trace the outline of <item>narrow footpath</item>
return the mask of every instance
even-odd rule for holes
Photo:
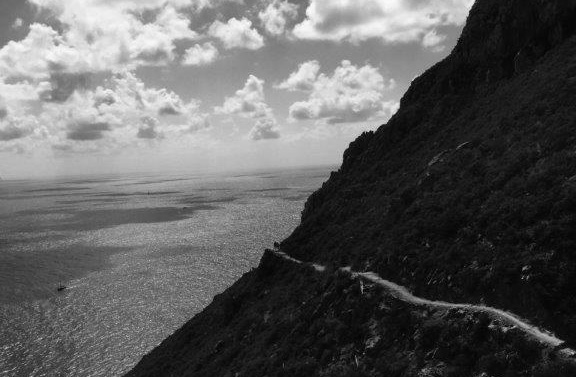
[[[432,308],[447,309],[457,309],[477,314],[482,313],[487,315],[494,321],[503,327],[517,328],[523,332],[529,337],[538,341],[546,346],[557,350],[557,355],[568,358],[572,358],[576,357],[576,351],[566,346],[565,342],[546,330],[542,330],[537,327],[530,324],[513,314],[499,309],[481,305],[450,303],[442,301],[434,301],[414,296],[404,287],[384,279],[372,272],[358,272],[352,271],[350,267],[347,267],[339,269],[350,274],[353,278],[357,278],[369,283],[378,285],[384,288],[388,294],[401,301],[414,305]],[[327,272],[327,267],[318,264],[303,262],[291,257],[283,252],[277,250],[272,252],[278,257],[290,262],[310,267],[320,273]]]

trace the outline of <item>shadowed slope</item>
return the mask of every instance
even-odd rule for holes
[[[249,273],[143,360],[130,375],[251,376],[353,376],[381,377],[576,376],[573,365],[558,358],[553,350],[528,336],[511,316],[507,326],[496,326],[491,313],[428,305],[412,305],[385,293],[376,275],[357,275],[373,281],[366,286],[337,269],[345,265],[360,273],[367,270],[398,284],[426,302],[467,302],[480,309],[484,304],[518,314],[538,327],[549,329],[572,345],[576,339],[576,189],[576,0],[477,0],[460,41],[452,54],[413,82],[394,118],[375,132],[362,134],[345,152],[342,166],[307,202],[300,225],[280,247],[292,260],[280,260],[266,253],[258,269]],[[304,268],[294,260],[315,264],[319,269]]]
[[[576,288],[576,144],[576,41],[571,34],[548,50],[540,50],[541,57],[516,72],[502,71],[498,80],[491,76],[495,68],[512,64],[521,42],[511,45],[508,55],[489,54],[484,59],[476,58],[479,48],[466,45],[473,24],[480,23],[481,42],[491,46],[501,32],[487,33],[486,26],[500,29],[496,20],[512,18],[491,10],[501,3],[504,14],[519,1],[479,1],[474,9],[459,45],[450,57],[417,79],[403,100],[402,108],[389,124],[356,140],[345,153],[343,167],[308,200],[301,224],[281,246],[291,255],[303,260],[352,266],[357,270],[368,268],[387,278],[410,287],[417,295],[454,301],[482,302],[509,309],[553,330],[570,341],[576,341],[576,298],[571,294]],[[576,26],[574,11],[563,11],[561,19],[567,18]],[[546,4],[562,4],[576,8],[573,1],[551,1]],[[525,1],[526,8],[532,13],[538,1]],[[503,40],[521,39],[503,34]],[[510,19],[502,27],[516,23]]]

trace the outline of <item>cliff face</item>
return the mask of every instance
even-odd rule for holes
[[[576,341],[576,113],[576,0],[477,0],[460,40],[452,54],[413,82],[394,118],[376,131],[361,135],[345,152],[342,166],[307,202],[300,225],[280,247],[292,257],[329,266],[328,272],[320,273],[265,255],[260,266],[242,279],[144,359],[130,375],[261,376],[574,376],[573,364],[554,357],[554,351],[484,317],[451,310],[417,308],[387,296],[376,287],[365,285],[338,272],[339,267],[350,266],[357,271],[370,271],[411,289],[418,296],[455,302],[482,303],[511,311],[552,331],[570,343]]]

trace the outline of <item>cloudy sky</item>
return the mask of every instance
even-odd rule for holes
[[[0,0],[0,177],[22,178],[93,173],[226,171],[338,163],[345,148],[357,135],[385,123],[398,107],[398,102],[414,77],[447,55],[456,42],[473,0]]]

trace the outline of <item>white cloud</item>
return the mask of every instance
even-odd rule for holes
[[[24,23],[23,19],[21,18],[16,18],[13,23],[12,25],[12,29],[17,30],[23,27]]]
[[[249,133],[249,137],[253,140],[259,140],[276,139],[280,137],[280,131],[273,111],[265,101],[264,88],[265,81],[254,76],[250,75],[243,88],[237,91],[234,96],[226,98],[222,107],[218,107],[215,109],[217,113],[232,115],[238,115],[245,118],[251,118],[256,119],[256,123]]]
[[[148,116],[144,116],[141,121],[142,122],[138,130],[137,137],[141,139],[154,139],[161,138],[162,134],[157,130],[159,123],[158,119]]]
[[[209,128],[208,114],[201,112],[197,100],[185,101],[171,90],[147,87],[134,73],[138,67],[165,65],[183,60],[189,63],[206,64],[217,57],[217,51],[211,43],[204,43],[194,56],[194,47],[186,57],[179,57],[177,48],[199,38],[199,34],[192,29],[190,13],[207,6],[214,6],[227,0],[27,0],[52,19],[51,26],[41,23],[31,23],[27,36],[18,41],[11,41],[0,48],[0,122],[0,139],[3,150],[22,139],[27,139],[19,144],[32,148],[52,146],[55,150],[89,152],[131,145],[138,138],[152,138],[175,137]],[[20,28],[25,24],[22,20],[16,20],[14,26]]]
[[[301,23],[295,26],[293,33],[298,39],[314,39],[338,41],[350,41],[354,43],[373,38],[381,39],[384,43],[395,43],[422,42],[425,35],[441,26],[463,24],[474,0],[420,0],[416,1],[396,0],[347,0],[333,1],[311,0],[306,12],[306,19]]]
[[[268,140],[277,139],[281,137],[278,125],[275,119],[271,117],[267,118],[259,119],[249,133],[249,138],[255,141],[264,140]]]
[[[49,78],[52,71],[57,71],[63,66],[70,67],[70,71],[77,72],[90,70],[90,62],[77,50],[65,44],[54,29],[48,26],[36,23],[31,25],[29,34],[24,40],[17,42],[11,41],[0,50],[0,78],[16,78],[45,79]]]
[[[125,44],[130,52],[130,57],[138,62],[138,64],[161,64],[175,60],[175,41],[187,39],[189,40],[197,38],[197,34],[190,29],[190,21],[184,14],[180,13],[171,7],[165,7],[156,17],[155,22],[143,24],[137,22],[133,23],[132,27],[133,39]]]
[[[209,35],[219,39],[223,44],[226,49],[242,48],[246,49],[255,50],[262,48],[264,45],[264,40],[257,30],[252,28],[252,22],[244,17],[240,20],[234,18],[230,18],[227,23],[223,23],[217,20],[210,27],[208,31]]]
[[[140,118],[141,113],[145,112],[155,116],[180,115],[186,112],[186,105],[177,94],[166,89],[147,88],[143,82],[131,72],[114,75],[105,87],[98,87],[94,92],[93,102],[100,111],[113,111],[121,115],[121,113],[134,113]]]
[[[295,20],[298,15],[298,10],[299,6],[291,3],[286,0],[283,1],[279,0],[274,0],[262,11],[258,15],[262,25],[270,35],[277,36],[284,34],[288,22]]]
[[[430,49],[434,52],[441,52],[446,48],[441,44],[446,40],[446,36],[440,35],[435,30],[431,30],[423,37],[422,41],[422,45],[426,48]]]
[[[50,9],[53,11],[62,11],[64,7],[73,6],[83,7],[89,10],[93,8],[106,7],[112,8],[116,11],[139,11],[149,9],[156,9],[167,5],[180,8],[196,5],[202,6],[206,6],[210,4],[210,1],[184,0],[84,0],[80,2],[82,4],[75,4],[67,0],[27,0],[31,3],[43,8]]]
[[[34,125],[30,118],[16,118],[6,117],[2,120],[0,120],[0,142],[5,142],[14,140],[21,139],[30,135],[34,132]]]
[[[291,73],[288,79],[276,86],[276,88],[291,91],[309,91],[313,90],[320,70],[320,65],[318,61],[314,60],[301,64],[296,72]]]
[[[375,67],[368,65],[359,68],[353,65],[348,61],[343,61],[331,76],[322,73],[318,75],[316,68],[320,66],[314,60],[301,65],[298,71],[294,73],[284,82],[279,86],[287,90],[304,90],[308,92],[309,96],[308,100],[294,103],[290,108],[290,116],[292,120],[325,119],[329,124],[358,122],[389,115],[396,109],[397,105],[395,101],[383,101],[384,93],[395,86],[394,80],[385,80]],[[309,72],[305,75],[301,72]]]
[[[186,133],[195,132],[209,127],[208,116],[200,111],[199,102],[194,100],[186,102],[172,91],[147,87],[134,73],[128,71],[111,76],[103,85],[96,86],[87,85],[78,91],[74,83],[67,89],[55,88],[53,81],[41,81],[36,88],[37,98],[33,101],[35,110],[28,115],[30,100],[21,101],[12,99],[6,102],[8,106],[0,104],[0,108],[6,108],[4,119],[0,121],[0,139],[4,141],[25,137],[33,134],[47,143],[60,146],[58,150],[79,151],[86,152],[104,149],[111,149],[131,144],[137,138],[160,139],[169,134],[176,137]],[[74,143],[86,144],[76,149]],[[72,75],[72,83],[78,79]],[[57,101],[53,95],[58,92]],[[4,83],[3,88],[11,87]]]
[[[54,72],[105,72],[135,68],[142,65],[155,65],[164,64],[175,60],[175,43],[180,40],[194,40],[198,34],[190,29],[190,19],[177,6],[190,5],[190,1],[122,1],[112,2],[105,0],[66,1],[62,0],[30,0],[34,4],[52,13],[62,26],[61,31],[57,31],[49,26],[37,23],[31,25],[29,33],[22,41],[11,41],[0,50],[0,78],[47,78]],[[152,19],[145,23],[138,14],[145,9],[150,9]]]
[[[194,133],[198,131],[209,129],[211,126],[207,114],[200,113],[198,110],[191,107],[186,117],[186,123],[180,126],[181,130],[188,133]]]
[[[196,66],[207,65],[215,61],[218,57],[219,53],[216,47],[212,43],[208,42],[202,44],[197,44],[186,50],[184,55],[182,64],[187,65],[194,65]]]
[[[6,103],[13,101],[32,101],[38,99],[38,95],[36,86],[27,81],[8,84],[3,83],[0,77],[0,92],[3,96]]]
[[[180,130],[184,132],[191,132],[210,127],[208,116],[200,111],[199,102],[195,100],[185,102],[174,92],[164,89],[149,88],[138,78],[133,73],[125,72],[112,78],[106,87],[100,87],[96,89],[91,100],[100,114],[107,114],[116,119],[120,119],[121,124],[135,124],[140,126],[143,119],[154,119],[160,121],[155,127],[165,127]]]
[[[244,117],[257,118],[265,117],[271,110],[265,101],[264,90],[264,81],[252,75],[250,75],[243,88],[237,91],[234,96],[226,98],[222,107],[217,107],[216,112],[229,115],[236,114]]]

